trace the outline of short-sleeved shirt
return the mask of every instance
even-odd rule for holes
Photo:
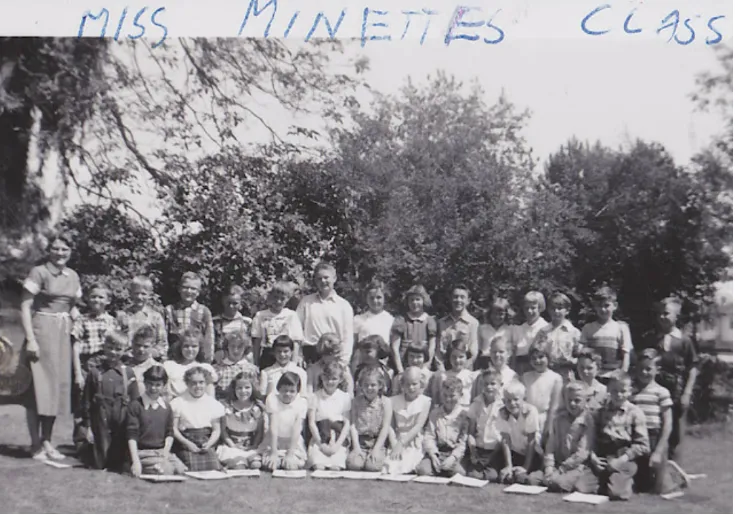
[[[340,421],[345,420],[345,416],[348,416],[351,409],[351,396],[342,390],[338,389],[330,395],[321,388],[309,397],[309,409],[315,411],[315,421],[327,420],[332,421]]]
[[[146,305],[141,309],[134,312],[131,309],[117,312],[117,322],[123,332],[127,333],[131,344],[134,335],[140,328],[147,325],[153,328],[155,335],[154,349],[156,350],[158,359],[166,359],[168,351],[168,338],[163,315],[151,307]]]
[[[691,369],[697,367],[698,359],[695,347],[690,338],[683,334],[679,328],[673,328],[667,335],[657,334],[653,346],[658,350],[660,358],[659,368],[656,381],[669,390],[674,401],[678,401],[683,393]]]
[[[216,372],[218,377],[215,386],[215,390],[216,398],[221,399],[226,397],[232,381],[237,375],[244,372],[248,372],[258,379],[260,370],[246,358],[236,362],[232,362],[229,358],[225,358],[221,363],[215,364],[213,368]]]
[[[541,328],[537,334],[535,341],[543,342],[546,350],[549,356],[549,367],[556,371],[561,368],[566,367],[571,367],[576,361],[574,355],[579,345],[581,335],[581,331],[572,325],[568,320],[564,320],[557,328],[550,323]]]
[[[490,324],[481,324],[478,329],[478,354],[483,355],[490,355],[490,344],[493,338],[497,336],[504,336],[509,344],[512,344],[512,329],[509,325],[504,324],[497,329]]]
[[[289,404],[282,403],[276,391],[267,397],[265,405],[266,411],[273,420],[277,420],[277,424],[278,432],[276,436],[280,439],[290,438],[295,424],[302,424],[307,415],[308,403],[305,397],[298,396]]]
[[[167,373],[168,377],[168,390],[169,398],[173,398],[184,394],[187,390],[187,386],[184,380],[185,373],[188,369],[199,366],[205,369],[211,374],[213,383],[217,381],[218,377],[216,372],[212,366],[206,363],[202,363],[195,361],[185,365],[169,359],[162,364]]]
[[[82,292],[78,275],[74,270],[66,267],[62,270],[58,270],[55,266],[49,263],[45,263],[32,269],[23,284],[24,289],[34,295],[33,311],[53,313],[62,313],[69,312],[75,301],[82,297]]]
[[[475,434],[471,435],[475,438],[476,446],[482,449],[489,450],[495,450],[502,440],[502,436],[498,430],[498,421],[499,411],[503,406],[502,400],[498,399],[486,405],[483,395],[477,395],[473,400],[467,412],[469,419],[474,421],[476,427]]]
[[[283,308],[278,314],[274,313],[269,309],[258,311],[255,316],[252,327],[252,337],[262,339],[261,343],[261,347],[272,347],[274,340],[279,336],[284,335],[288,336],[294,341],[302,341],[304,338],[303,330],[300,321],[296,312],[287,308]]]
[[[459,378],[462,383],[462,393],[459,403],[464,409],[468,409],[472,401],[472,388],[479,372],[463,369],[457,372],[453,370],[435,372],[430,381],[429,389],[433,403],[438,406],[442,403],[441,394],[443,381],[448,377],[453,376]]]
[[[508,443],[511,450],[520,454],[525,455],[527,450],[529,436],[533,436],[538,444],[540,434],[538,413],[535,407],[529,403],[523,402],[520,408],[519,414],[517,418],[510,413],[505,406],[501,407],[498,414],[497,430]]]
[[[386,343],[390,343],[390,337],[391,329],[393,324],[394,318],[391,314],[384,310],[377,314],[369,311],[355,316],[353,324],[353,331],[357,336],[358,342],[374,334],[382,337]]]
[[[307,375],[305,370],[292,362],[290,362],[285,366],[281,366],[277,363],[261,371],[261,377],[260,382],[264,389],[260,392],[263,396],[267,396],[276,391],[276,386],[282,375],[286,372],[292,372],[298,375],[301,381],[301,386],[298,393],[303,396],[306,392]]]
[[[636,390],[630,400],[643,411],[646,419],[646,426],[648,430],[659,430],[662,426],[662,413],[673,406],[673,402],[669,391],[664,387],[653,381],[641,389]]]
[[[116,330],[118,326],[116,319],[108,313],[104,312],[96,316],[90,313],[84,314],[75,321],[72,328],[72,336],[78,349],[80,355],[89,355],[96,354],[102,351],[106,334]]]
[[[419,317],[414,318],[407,314],[403,315],[399,315],[394,318],[391,330],[391,339],[400,338],[400,353],[402,354],[407,346],[411,343],[428,346],[429,339],[437,337],[437,324],[435,318],[423,312]]]
[[[215,348],[219,351],[222,347],[222,343],[225,337],[229,334],[235,333],[247,338],[251,335],[253,321],[238,311],[233,318],[227,318],[222,314],[216,316],[212,319],[215,337]]]
[[[529,348],[536,337],[537,333],[545,327],[549,323],[540,316],[533,324],[524,323],[513,327],[512,336],[512,343],[513,351],[515,356],[527,356]]]
[[[526,401],[534,406],[538,411],[539,415],[544,417],[550,408],[554,395],[557,396],[556,402],[560,402],[563,381],[562,376],[548,369],[540,374],[535,371],[530,371],[523,374],[522,381],[526,388]]]
[[[630,332],[628,325],[622,322],[611,319],[603,325],[596,321],[586,324],[581,331],[580,344],[583,346],[589,347],[598,352],[602,358],[601,368],[600,366],[601,377],[607,377],[616,370],[621,368],[624,353],[630,353],[633,347]]]
[[[402,394],[390,398],[393,411],[394,425],[397,434],[406,433],[415,427],[423,410],[429,411],[431,404],[431,400],[428,396],[420,395],[411,401],[407,401],[404,395]]]
[[[182,395],[176,398],[171,401],[171,407],[174,413],[174,416],[178,418],[178,430],[190,429],[211,428],[213,424],[225,415],[225,410],[224,406],[210,395],[204,394],[200,397],[196,398],[192,396],[188,391]]]
[[[465,310],[459,317],[455,317],[451,314],[441,318],[438,323],[438,331],[437,354],[438,358],[443,359],[453,340],[461,339],[467,342],[470,351],[473,355],[477,355],[478,343],[478,335],[479,321],[473,316]]]

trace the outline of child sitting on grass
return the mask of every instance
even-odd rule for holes
[[[385,388],[383,371],[376,365],[370,365],[363,368],[357,378],[356,396],[353,402],[350,417],[352,449],[348,456],[347,465],[348,470],[378,472],[383,469],[385,458],[385,448],[392,417],[392,409],[390,399],[383,393]]]
[[[503,404],[502,398],[503,386],[501,374],[494,367],[481,372],[483,389],[482,393],[474,398],[467,413],[469,421],[468,436],[469,462],[467,468],[469,477],[496,482],[499,476],[499,471],[504,467],[504,459],[502,441],[502,437],[498,430],[498,422],[499,412]]]
[[[391,329],[394,321],[394,317],[384,309],[385,304],[386,288],[384,283],[379,280],[373,280],[367,286],[364,291],[364,297],[369,310],[354,317],[353,325],[354,337],[354,342],[356,343],[371,335],[376,334],[381,336],[385,342],[390,341]]]
[[[462,392],[462,381],[455,377],[449,377],[442,383],[442,393],[443,405],[432,408],[424,434],[423,443],[424,457],[417,467],[417,474],[424,475],[452,476],[456,474],[465,474],[463,461],[467,445],[468,429],[468,417],[459,402]]]
[[[580,381],[583,387],[583,394],[586,400],[586,406],[589,411],[593,413],[599,410],[605,403],[608,395],[606,386],[599,382],[596,378],[601,360],[601,356],[591,349],[587,348],[583,348],[578,355],[577,372]]]
[[[389,437],[391,452],[389,457],[386,461],[386,469],[389,474],[402,474],[413,473],[423,457],[423,431],[427,421],[431,407],[431,399],[421,393],[421,370],[416,367],[410,367],[403,372],[402,385],[403,393],[390,398],[393,414],[393,422]]]
[[[131,369],[122,364],[121,359],[128,346],[128,339],[126,335],[116,332],[106,333],[103,349],[105,355],[92,358],[89,363],[89,372],[86,379],[82,399],[82,427],[87,428],[87,438],[92,447],[91,465],[95,468],[121,472],[125,467],[127,460],[126,446],[127,408],[131,401],[138,398],[140,394],[135,376]]]
[[[302,431],[307,414],[308,404],[306,399],[299,394],[303,386],[301,377],[294,372],[286,371],[278,380],[275,391],[268,395],[266,402],[267,423],[269,428],[266,440],[266,446],[263,452],[263,465],[266,470],[273,471],[278,469],[295,470],[304,468],[307,457]]]
[[[297,375],[299,379],[299,395],[305,395],[307,378],[305,370],[292,361],[294,346],[294,341],[288,336],[282,335],[275,338],[272,347],[276,363],[262,370],[260,374],[259,394],[264,398],[268,396],[276,390],[281,377],[287,372],[290,372]]]
[[[322,373],[321,387],[309,397],[308,421],[311,441],[308,450],[309,466],[314,469],[344,470],[346,466],[347,454],[346,442],[349,436],[350,428],[349,420],[351,407],[351,395],[339,389],[339,385],[342,381],[345,367],[338,359],[325,365]]]
[[[250,339],[239,332],[232,332],[225,334],[221,342],[221,351],[223,355],[222,359],[214,365],[214,369],[217,375],[217,380],[215,384],[215,397],[221,401],[227,399],[230,391],[230,387],[232,382],[235,377],[244,372],[258,376],[258,369],[248,358],[250,351]]]
[[[223,405],[205,392],[213,381],[210,372],[202,366],[195,366],[186,370],[184,377],[184,381],[187,386],[187,391],[171,401],[171,407],[174,415],[173,426],[174,437],[176,441],[176,454],[183,463],[192,471],[220,470],[221,466],[214,449],[220,438],[221,432],[221,418],[226,414]]]
[[[599,485],[598,493],[609,496],[611,500],[628,500],[632,495],[635,475],[637,471],[636,460],[649,454],[650,450],[646,419],[642,410],[629,401],[631,393],[631,378],[621,370],[609,376],[607,401],[595,416],[596,436],[596,444],[590,455],[591,469],[598,479]]]
[[[502,437],[502,446],[504,458],[504,465],[499,474],[499,480],[503,483],[527,483],[529,474],[540,468],[541,460],[539,445],[540,436],[539,431],[538,414],[536,408],[523,400],[526,392],[525,386],[519,381],[515,380],[504,389],[503,396],[503,407],[499,409],[497,428]]]
[[[309,366],[306,372],[306,394],[311,395],[320,389],[323,385],[322,378],[323,372],[330,363],[337,362],[342,364],[343,371],[338,388],[352,396],[354,391],[354,385],[353,378],[348,366],[342,361],[342,346],[338,336],[334,333],[325,333],[318,339],[316,352],[319,358],[317,362]]]
[[[127,421],[127,428],[128,448],[132,461],[131,472],[136,477],[145,474],[165,475],[182,474],[188,469],[171,451],[174,440],[173,433],[173,412],[170,405],[163,396],[168,379],[165,369],[159,365],[154,365],[145,371],[143,375],[145,390],[138,399],[132,401],[128,408]]]
[[[464,339],[458,339],[453,341],[447,350],[445,363],[441,370],[434,373],[430,381],[429,390],[431,396],[432,404],[438,406],[442,404],[441,397],[441,386],[444,380],[448,377],[455,377],[459,378],[463,385],[462,395],[459,402],[463,409],[468,409],[472,399],[471,395],[473,384],[478,373],[468,369],[467,364],[471,354],[468,345]]]
[[[575,380],[565,384],[563,393],[564,407],[555,415],[550,435],[545,447],[544,468],[529,475],[529,483],[533,485],[541,484],[548,486],[550,491],[565,492],[595,493],[597,489],[597,482],[587,465],[590,451],[594,446],[595,427],[592,415],[587,411],[583,385]]]
[[[260,469],[262,464],[259,448],[264,437],[265,423],[264,405],[257,398],[257,369],[241,372],[236,375],[229,385],[221,431],[224,443],[217,447],[217,458],[227,469]]]
[[[416,367],[420,369],[421,373],[422,394],[427,394],[428,389],[432,374],[428,366],[428,359],[429,354],[426,345],[419,345],[411,343],[405,350],[403,354],[405,363],[402,366],[402,371],[409,367]],[[394,395],[402,393],[402,388],[401,384],[402,380],[403,372],[394,376],[391,390]]]
[[[530,364],[533,369],[523,374],[522,381],[526,389],[526,401],[534,406],[538,412],[538,420],[541,433],[541,444],[545,443],[553,423],[553,417],[561,403],[563,380],[559,374],[548,369],[549,360],[546,348],[539,342],[535,342],[529,349]]]

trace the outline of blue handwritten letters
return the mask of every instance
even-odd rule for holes
[[[162,19],[166,7],[158,7],[154,8],[144,7],[138,10],[134,14],[125,7],[120,12],[119,17],[116,11],[111,17],[111,13],[107,8],[103,8],[96,12],[86,11],[82,16],[78,32],[80,38],[93,32],[104,38],[108,33],[108,27],[114,27],[115,31],[112,37],[117,42],[121,36],[133,40],[138,39],[144,36],[153,37],[146,31],[154,28],[161,37],[151,47],[156,48],[164,42],[168,34],[168,30]]]

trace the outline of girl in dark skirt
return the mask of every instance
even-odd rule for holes
[[[178,458],[192,471],[219,470],[221,466],[214,448],[220,438],[221,432],[221,419],[225,414],[224,406],[213,397],[205,393],[207,387],[213,379],[207,369],[196,365],[186,371],[184,378],[188,391],[170,403],[174,414],[174,423],[173,428],[175,441],[175,452]]]

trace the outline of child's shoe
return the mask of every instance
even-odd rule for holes
[[[37,450],[32,454],[32,459],[36,461],[45,461],[49,458],[48,457],[44,449],[42,448],[41,448]]]

